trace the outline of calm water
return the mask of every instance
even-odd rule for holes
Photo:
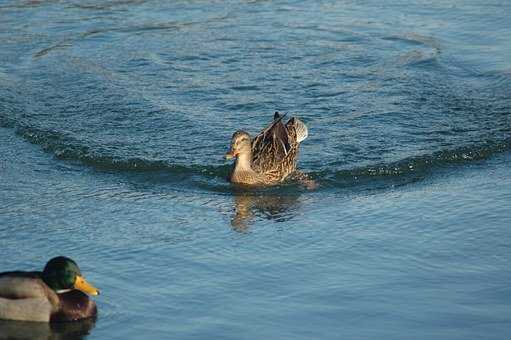
[[[410,339],[508,339],[511,335],[511,44],[510,1],[366,2],[248,1],[4,1],[0,2],[0,270],[41,269],[49,258],[62,254],[77,260],[87,278],[101,289],[98,321],[54,326],[0,321],[0,335],[70,337],[88,334],[87,339],[177,338],[182,339]],[[303,143],[299,166],[321,184],[312,192],[293,184],[247,192],[235,190],[225,180],[230,168],[222,159],[234,130],[242,128],[256,134],[277,110],[297,115],[310,126],[310,138]]]

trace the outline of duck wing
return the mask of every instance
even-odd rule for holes
[[[292,147],[289,138],[286,126],[281,122],[285,115],[280,115],[275,112],[274,120],[253,139],[252,146],[252,168],[259,173],[266,173],[279,167],[279,166],[289,153]]]
[[[59,303],[58,296],[41,280],[39,272],[8,272],[0,274],[0,319],[5,319],[27,321],[49,321],[51,313],[55,312]]]
[[[36,298],[46,298],[50,290],[44,283],[41,278],[40,272],[29,272],[16,271],[12,272],[0,273],[0,297],[13,299]]]

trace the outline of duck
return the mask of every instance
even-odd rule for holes
[[[297,172],[296,168],[300,143],[308,137],[308,129],[306,125],[296,117],[292,117],[284,124],[282,119],[286,116],[281,114],[278,111],[274,113],[273,121],[256,136],[252,139],[249,133],[243,130],[239,130],[234,133],[231,140],[230,149],[225,155],[226,160],[235,159],[234,166],[230,176],[230,182],[236,184],[251,186],[269,186],[281,183]]]
[[[99,295],[100,291],[85,280],[76,262],[66,256],[58,256],[49,260],[42,271],[13,271],[0,273],[0,319],[24,321],[53,322],[73,321],[88,318],[95,318],[97,314],[97,305],[88,295]]]

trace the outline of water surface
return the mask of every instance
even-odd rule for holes
[[[511,250],[511,153],[511,25],[508,2],[356,2],[255,1],[233,2],[195,1],[7,1],[0,3],[0,226],[1,270],[42,268],[50,257],[64,254],[76,260],[89,280],[100,288],[98,321],[68,328],[32,327],[9,322],[0,324],[6,335],[29,327],[32,333],[58,337],[88,333],[89,339],[188,338],[256,339],[265,337],[302,339],[375,338],[508,339],[511,320],[510,260]],[[222,159],[234,131],[241,128],[255,134],[266,125],[275,110],[298,116],[310,127],[310,136],[302,145],[299,166],[321,185],[313,192],[292,183],[279,187],[245,192],[231,187],[225,180],[230,166]]]

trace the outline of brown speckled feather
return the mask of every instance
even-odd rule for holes
[[[252,166],[253,170],[264,177],[266,182],[274,183],[283,181],[285,178],[296,170],[296,166],[298,154],[299,144],[296,131],[297,119],[291,118],[285,126],[282,122],[283,116],[280,116],[276,113],[274,121],[258,135],[254,139],[252,143]]]

